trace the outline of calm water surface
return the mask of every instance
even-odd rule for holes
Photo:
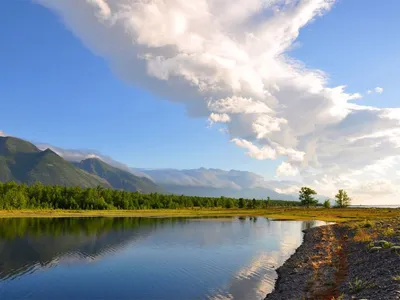
[[[302,229],[325,224],[317,221],[274,221],[260,217],[258,218],[208,218],[194,219],[172,218],[71,218],[49,219],[0,219],[0,299],[249,299],[261,299],[272,290],[277,276],[274,270],[286,260],[302,242]]]

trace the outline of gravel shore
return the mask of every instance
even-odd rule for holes
[[[278,299],[282,300],[321,299],[331,300],[336,299],[367,299],[371,300],[390,299],[400,299],[400,217],[393,219],[375,222],[364,222],[329,225],[305,230],[303,243],[291,257],[277,270],[278,278],[274,291],[264,299],[270,300]]]

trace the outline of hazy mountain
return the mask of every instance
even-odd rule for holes
[[[170,169],[157,169],[153,170],[145,169],[132,169],[133,174],[140,174],[149,176],[154,182],[163,187],[168,191],[175,194],[179,194],[205,196],[213,196],[217,197],[222,196],[241,198],[239,197],[247,198],[266,199],[269,195],[272,199],[297,200],[295,196],[276,192],[274,189],[279,187],[277,182],[273,182],[267,181],[261,176],[251,172],[232,170],[228,171],[217,169],[210,169],[201,168],[197,169],[182,170]]]
[[[164,190],[149,179],[144,177],[138,177],[127,171],[122,170],[105,163],[101,160],[97,158],[90,158],[82,161],[78,163],[74,162],[73,164],[91,174],[95,175],[104,179],[115,189],[120,189],[130,191],[139,191],[144,193],[159,192],[163,192]]]
[[[234,170],[227,171],[218,169],[207,169],[203,168],[186,170],[168,169],[148,169],[130,168],[126,165],[100,153],[94,150],[68,150],[45,144],[38,144],[39,149],[49,148],[67,160],[78,163],[89,158],[96,158],[104,162],[113,167],[129,172],[138,177],[146,177],[165,190],[172,193],[179,194],[205,196],[225,196],[264,199],[269,196],[274,199],[297,200],[297,182],[276,181],[268,181],[262,176],[251,172]]]
[[[36,182],[41,182],[46,185],[54,185],[77,186],[87,187],[100,185],[106,187],[112,187],[104,179],[90,174],[76,167],[49,149],[41,151],[34,145],[24,140],[13,137],[0,137],[0,181],[14,181],[21,183],[32,184]]]

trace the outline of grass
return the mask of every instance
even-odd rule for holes
[[[297,208],[280,208],[258,209],[223,209],[219,208],[213,209],[200,208],[186,209],[171,209],[149,210],[54,210],[50,209],[46,210],[0,210],[0,218],[21,217],[84,217],[105,216],[114,217],[118,216],[143,217],[190,217],[195,216],[199,217],[206,216],[225,217],[234,216],[262,216],[274,219],[297,220],[319,220],[333,222],[360,221],[367,219],[369,220],[389,218],[400,216],[400,209],[370,208],[325,209],[321,208],[310,208],[308,209],[299,207]],[[390,228],[387,233],[391,235]]]
[[[374,227],[375,223],[369,220],[366,220],[360,224],[361,227],[366,228],[370,228]]]
[[[366,282],[362,280],[357,277],[356,277],[354,281],[349,283],[349,287],[352,293],[356,294],[364,289],[368,288],[372,288],[376,285],[375,284],[367,282]]]
[[[354,237],[354,241],[357,242],[370,242],[374,239],[375,239],[377,235],[376,234],[375,232],[370,232],[362,228],[358,228],[355,233]]]
[[[336,298],[332,298],[332,300],[343,300],[344,298],[344,294],[342,294]]]
[[[393,276],[392,279],[395,281],[400,281],[400,275],[395,275],[397,276]]]
[[[389,237],[395,235],[396,233],[394,229],[389,227],[390,228],[385,228],[382,233],[384,235],[382,236]]]

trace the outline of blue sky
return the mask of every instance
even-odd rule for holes
[[[38,142],[43,142],[69,149],[95,149],[133,167],[166,168],[189,168],[206,167],[247,170],[271,177],[282,160],[257,160],[245,155],[244,150],[231,143],[226,135],[221,134],[216,127],[208,128],[206,118],[191,118],[186,115],[184,106],[166,101],[146,90],[123,81],[113,72],[104,58],[93,54],[61,21],[51,10],[29,1],[4,0],[0,12],[2,23],[0,27],[0,100],[0,129],[8,134]],[[384,88],[384,93],[367,95],[356,103],[381,107],[396,107],[400,96],[397,88],[400,66],[400,20],[398,16],[400,2],[395,0],[380,1],[364,0],[341,0],[336,3],[332,10],[303,28],[293,50],[289,54],[305,63],[306,67],[321,69],[330,77],[329,86],[348,85],[348,92],[363,93],[378,86]]]

